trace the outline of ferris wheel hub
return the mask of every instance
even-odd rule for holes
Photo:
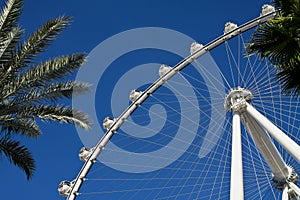
[[[275,184],[274,187],[277,189],[282,191],[288,182],[289,183],[293,183],[297,185],[299,180],[299,177],[297,173],[294,169],[293,167],[289,166],[288,165],[289,175],[286,179],[282,180],[278,180],[272,173],[272,179]]]
[[[242,112],[246,107],[246,102],[250,102],[253,97],[252,93],[248,90],[244,88],[240,87],[238,87],[234,89],[230,89],[229,93],[227,94],[225,98],[224,107],[227,111],[231,110],[235,112]]]

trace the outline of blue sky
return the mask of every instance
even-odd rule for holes
[[[43,56],[45,59],[56,55],[67,54],[75,52],[84,52],[89,53],[94,47],[107,38],[125,30],[142,27],[162,27],[172,29],[183,33],[200,41],[205,44],[216,37],[222,34],[224,24],[228,21],[233,21],[239,24],[244,22],[259,15],[261,6],[268,1],[258,0],[253,1],[239,0],[217,1],[219,0],[201,1],[191,0],[181,1],[177,0],[173,1],[150,0],[138,1],[107,1],[87,0],[83,1],[59,0],[45,1],[29,0],[25,0],[24,10],[20,22],[21,26],[26,30],[26,34],[31,33],[37,27],[48,19],[62,15],[69,16],[73,16],[73,22],[71,26],[63,32]],[[55,123],[45,124],[40,123],[43,134],[37,139],[24,140],[24,142],[31,150],[37,162],[37,169],[32,181],[27,181],[24,174],[18,169],[8,164],[4,158],[1,164],[0,177],[2,177],[1,186],[1,199],[26,199],[30,200],[41,199],[45,200],[62,199],[57,192],[57,187],[60,181],[66,179],[70,180],[75,177],[82,164],[78,159],[78,151],[82,146],[81,140],[78,136],[75,128],[70,125],[63,125]]]

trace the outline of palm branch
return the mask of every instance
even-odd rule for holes
[[[30,151],[24,146],[20,144],[20,142],[12,140],[9,136],[4,136],[6,137],[0,138],[0,154],[4,154],[8,159],[11,162],[17,166],[24,171],[28,179],[32,178],[35,168],[35,162]]]
[[[288,94],[300,94],[300,86],[299,82],[300,72],[300,64],[298,60],[298,63],[292,64],[291,64],[292,66],[284,68],[279,69],[277,76],[278,80],[282,83],[283,87],[283,90]]]
[[[65,28],[69,26],[71,21],[71,17],[59,17],[48,21],[22,41],[23,31],[18,24],[18,20],[22,10],[23,0],[8,0],[5,5],[0,15],[0,125],[1,129],[0,136],[0,152],[6,156],[10,162],[20,167],[30,179],[35,168],[34,161],[28,149],[12,139],[14,134],[20,134],[29,137],[36,137],[40,135],[41,131],[36,120],[40,119],[43,121],[54,121],[64,123],[75,124],[87,130],[91,123],[88,119],[87,115],[75,109],[59,103],[62,98],[71,99],[73,94],[83,94],[89,90],[89,84],[68,80],[68,77],[78,69],[85,61],[86,54],[82,53],[78,53],[50,58],[45,61],[37,56],[47,50],[47,48]]]
[[[278,70],[277,76],[279,81],[282,83],[284,92],[292,94],[295,93],[299,95],[300,81],[300,79],[294,75],[299,73],[300,53],[300,0],[275,0],[274,4],[277,10],[277,16],[273,19],[268,20],[266,23],[260,25],[254,33],[247,49],[249,54],[255,53],[260,55],[262,59],[266,58],[274,65],[275,65]]]

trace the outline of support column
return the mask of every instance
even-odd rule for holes
[[[280,154],[273,142],[268,134],[261,126],[251,115],[244,111],[241,115],[243,123],[247,129],[248,132],[251,136],[255,144],[263,156],[265,160],[270,168],[274,176],[274,180],[278,182],[285,182],[285,180],[289,177],[290,173],[290,172],[287,165]]]
[[[243,200],[244,198],[243,176],[242,157],[242,152],[241,131],[241,127],[240,118],[239,114],[235,113],[234,113],[233,117],[232,130],[232,151],[231,168],[231,172],[230,193],[230,200]]]
[[[292,182],[288,182],[288,184],[293,191],[298,195],[299,198],[300,196],[300,189],[297,185]]]
[[[252,106],[248,103],[246,109],[249,114],[276,140],[296,159],[299,164],[300,162],[300,146],[290,138],[277,127],[270,121],[264,116],[259,112]]]
[[[282,200],[289,200],[288,189],[289,191],[288,185],[286,185],[283,190],[282,195]]]

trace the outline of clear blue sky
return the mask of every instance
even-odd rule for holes
[[[68,0],[53,0],[49,1],[25,0],[25,7],[20,22],[21,26],[26,29],[26,34],[30,33],[37,27],[48,19],[62,15],[73,16],[73,23],[53,44],[47,53],[43,54],[44,58],[62,54],[67,54],[75,52],[84,52],[88,53],[97,45],[102,41],[111,36],[125,30],[134,28],[151,26],[169,28],[183,33],[204,43],[208,42],[221,34],[225,23],[230,20],[240,24],[254,17],[258,16],[261,6],[268,1],[258,0],[251,1],[247,0],[230,0],[226,1],[214,0],[207,1],[187,0],[183,1],[177,0],[170,1],[166,0],[148,0],[138,1],[134,0],[124,1],[120,0],[112,1],[105,0],[101,1],[95,0],[74,1]],[[70,125],[63,125],[55,123],[45,124],[40,123],[43,135],[36,139],[25,140],[25,144],[30,148],[37,162],[37,169],[32,181],[27,181],[23,173],[19,169],[8,164],[4,158],[1,164],[0,176],[1,178],[1,199],[10,199],[43,200],[64,199],[57,194],[57,187],[60,181],[66,179],[71,179],[75,177],[82,164],[78,159],[78,150],[81,148],[82,144],[74,127]]]

